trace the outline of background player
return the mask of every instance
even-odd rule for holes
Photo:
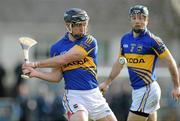
[[[96,68],[97,60],[97,54],[98,50],[97,43],[96,39],[90,35],[87,35],[87,31],[89,18],[86,11],[82,10],[78,8],[71,8],[64,13],[64,20],[68,31],[65,36],[55,43],[51,48],[50,54],[52,58],[44,60],[37,62],[33,62],[29,64],[24,64],[22,68],[24,73],[26,74],[28,73],[30,77],[35,77],[52,82],[59,82],[64,76],[65,84],[65,90],[63,103],[65,108],[68,115],[68,119],[72,121],[88,121],[88,115],[90,119],[101,121],[117,121],[113,113],[106,102],[105,98],[102,95],[98,87],[97,76],[97,66]],[[47,73],[39,72],[33,68],[43,68],[45,67],[54,68],[51,73]]]
[[[120,44],[120,55],[117,60],[114,64],[111,72],[107,80],[100,85],[100,89],[103,91],[106,91],[113,80],[121,71],[123,67],[123,64],[120,64],[119,57],[125,57],[127,61],[127,65],[129,73],[132,89],[132,102],[129,113],[128,117],[128,121],[157,121],[157,113],[156,111],[160,108],[159,104],[161,92],[158,84],[156,79],[155,68],[156,63],[158,58],[161,58],[167,65],[171,74],[173,85],[172,96],[176,101],[180,96],[180,89],[179,76],[177,66],[175,61],[168,49],[160,38],[156,36],[147,30],[148,18],[149,13],[147,7],[141,5],[137,5],[129,9],[130,20],[132,27],[132,31],[127,33],[122,36]]]

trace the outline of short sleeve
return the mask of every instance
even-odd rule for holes
[[[120,46],[119,53],[119,57],[124,56],[123,41],[122,37],[120,40]]]
[[[55,47],[53,46],[51,46],[50,51],[50,57],[52,57],[56,56],[55,51]]]
[[[96,39],[91,36],[89,36],[84,40],[82,41],[78,44],[74,46],[75,48],[79,49],[83,52],[84,56],[88,55],[93,52],[97,51],[97,43]]]
[[[154,36],[153,39],[152,45],[153,49],[160,59],[161,58],[162,58],[167,55],[168,51],[167,47],[166,46],[162,40],[158,37]]]

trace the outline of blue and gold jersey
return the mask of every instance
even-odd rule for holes
[[[146,30],[147,31],[142,32],[139,36],[135,37],[133,36],[133,32],[126,33],[121,39],[120,44],[120,56],[124,56],[127,60],[127,65],[131,83],[131,86],[135,89],[137,89],[149,84],[156,80],[155,68],[157,61],[158,57],[161,58],[162,58],[169,52],[167,48],[161,39],[150,32]]]
[[[53,45],[52,46],[50,52],[51,57],[64,54],[69,50],[74,47],[82,51],[85,57],[84,59],[76,61],[71,62],[66,64],[62,66],[63,75],[65,82],[65,89],[78,90],[87,90],[95,88],[98,86],[97,77],[97,67],[96,69],[97,63],[97,52],[98,48],[96,39],[90,35],[88,35],[84,37],[79,40],[73,42],[69,40],[68,34],[67,33],[64,37],[59,40]]]

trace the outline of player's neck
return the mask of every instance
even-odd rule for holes
[[[141,33],[137,33],[133,31],[133,35],[134,37],[138,37],[140,34]]]
[[[69,40],[73,42],[77,40],[69,33],[68,34]]]

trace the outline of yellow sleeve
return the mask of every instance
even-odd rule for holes
[[[88,54],[88,52],[82,47],[78,45],[75,45],[74,48],[76,48],[80,50],[83,54],[85,56],[89,55]]]
[[[159,55],[159,58],[162,59],[163,58],[170,53],[168,49],[166,49],[163,53]]]

